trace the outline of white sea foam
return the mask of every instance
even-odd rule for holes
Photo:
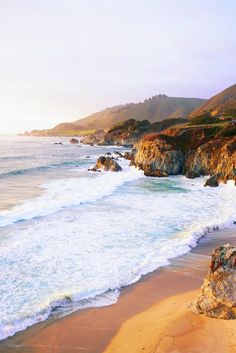
[[[1,295],[0,308],[0,339],[3,339],[37,322],[44,320],[50,315],[63,315],[81,308],[113,304],[117,300],[121,287],[135,282],[143,275],[161,266],[168,265],[170,259],[187,252],[194,246],[202,235],[218,227],[223,228],[232,225],[232,221],[236,219],[236,189],[231,182],[216,188],[203,188],[204,179],[189,180],[183,177],[174,177],[162,179],[144,177],[142,172],[128,167],[128,161],[120,160],[124,171],[117,173],[93,173],[85,175],[89,164],[93,165],[97,157],[106,152],[108,148],[85,146],[81,148],[67,144],[59,148],[54,146],[51,140],[46,143],[34,138],[30,143],[30,151],[28,144],[13,144],[10,149],[14,163],[6,157],[1,163],[2,170],[11,171],[17,169],[36,167],[39,177],[43,171],[43,180],[50,180],[47,168],[40,168],[45,165],[54,165],[53,178],[63,175],[63,179],[44,183],[41,196],[25,201],[13,208],[0,213],[0,291]],[[11,185],[17,193],[18,178],[25,179],[25,183],[29,182],[29,174],[18,176],[9,175],[10,184],[4,178],[5,185]],[[1,154],[8,156],[5,143]],[[27,160],[20,158],[27,153]],[[12,196],[4,189],[4,195]],[[86,155],[90,155],[91,159],[86,159]]]
[[[132,168],[128,167],[128,161],[124,160],[118,163],[122,164],[123,170],[122,172],[115,173],[109,172],[93,174],[93,177],[89,176],[87,177],[70,179],[68,178],[46,183],[40,186],[45,190],[39,197],[27,201],[8,210],[0,212],[0,227],[4,227],[12,224],[17,221],[28,220],[38,217],[47,216],[64,208],[77,205],[88,202],[93,202],[111,194],[120,186],[124,183],[143,177],[143,172],[139,171],[133,167]]]
[[[38,218],[25,222],[14,224],[7,232],[2,234],[0,245],[0,292],[2,293],[0,307],[1,312],[0,339],[5,338],[35,323],[46,319],[58,307],[63,314],[79,308],[98,305],[109,305],[116,301],[121,287],[135,282],[143,275],[161,266],[167,265],[171,259],[189,251],[202,235],[218,227],[223,228],[231,225],[236,216],[236,189],[231,182],[216,188],[203,188],[203,179],[190,180],[183,177],[175,177],[161,180],[143,177],[141,173],[125,167],[122,173],[108,173],[89,179],[99,190],[101,197],[88,185],[77,180],[69,180],[46,186],[52,201],[55,196],[56,204],[62,195],[73,190],[80,195],[80,206],[69,207],[76,199],[68,199],[64,209],[59,212],[49,213],[47,217]],[[39,199],[34,199],[38,205]],[[125,181],[134,181],[126,184]],[[46,204],[45,193],[43,197]],[[110,197],[101,198],[105,195]]]

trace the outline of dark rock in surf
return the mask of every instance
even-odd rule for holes
[[[69,142],[71,143],[69,144],[78,144],[79,143],[78,139],[75,138],[71,138]]]

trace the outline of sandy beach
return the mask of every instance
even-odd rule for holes
[[[122,352],[137,353],[141,352],[156,353],[211,353],[234,353],[236,350],[236,324],[235,320],[222,320],[209,318],[205,316],[194,314],[188,307],[188,303],[191,303],[199,293],[198,289],[194,291],[171,297],[161,302],[142,313],[124,323],[117,335],[105,351],[107,353],[117,353]]]
[[[197,247],[187,254],[173,260],[169,266],[155,271],[142,279],[137,283],[123,289],[117,304],[106,307],[82,310],[60,319],[49,319],[42,323],[33,326],[0,343],[0,353],[12,352],[23,353],[67,353],[84,352],[88,353],[117,352],[158,352],[189,352],[234,352],[234,335],[232,330],[236,330],[236,322],[212,319],[196,315],[189,311],[188,306],[194,299],[199,291],[204,278],[208,270],[209,256],[214,246],[224,243],[230,243],[236,245],[235,235],[236,229],[227,229],[213,232],[202,238]],[[216,335],[217,339],[211,338]]]

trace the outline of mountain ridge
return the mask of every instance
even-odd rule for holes
[[[90,134],[100,129],[107,130],[111,128],[116,124],[131,119],[135,119],[139,121],[143,120],[147,120],[151,123],[158,122],[170,118],[186,118],[190,112],[206,101],[200,98],[170,97],[163,94],[159,94],[138,103],[129,103],[121,105],[113,106],[92,114],[84,118],[76,120],[70,123],[63,123],[56,125],[53,129],[35,130],[27,132],[23,135],[44,136],[60,136],[85,135]]]

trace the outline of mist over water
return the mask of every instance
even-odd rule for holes
[[[231,225],[236,216],[236,188],[230,182],[217,188],[203,188],[203,178],[191,180],[181,176],[161,179],[145,177],[142,172],[128,166],[128,161],[120,160],[124,171],[117,173],[108,172],[98,173],[87,172],[88,167],[93,166],[98,156],[118,148],[111,148],[70,145],[65,138],[63,145],[52,145],[56,138],[17,138],[12,140],[0,139],[0,293],[1,301],[0,338],[3,339],[37,322],[45,319],[54,312],[60,315],[84,307],[112,304],[118,299],[120,288],[136,281],[143,275],[161,266],[168,264],[168,260],[189,251],[191,246],[195,246],[198,238],[215,227],[223,227]]]

